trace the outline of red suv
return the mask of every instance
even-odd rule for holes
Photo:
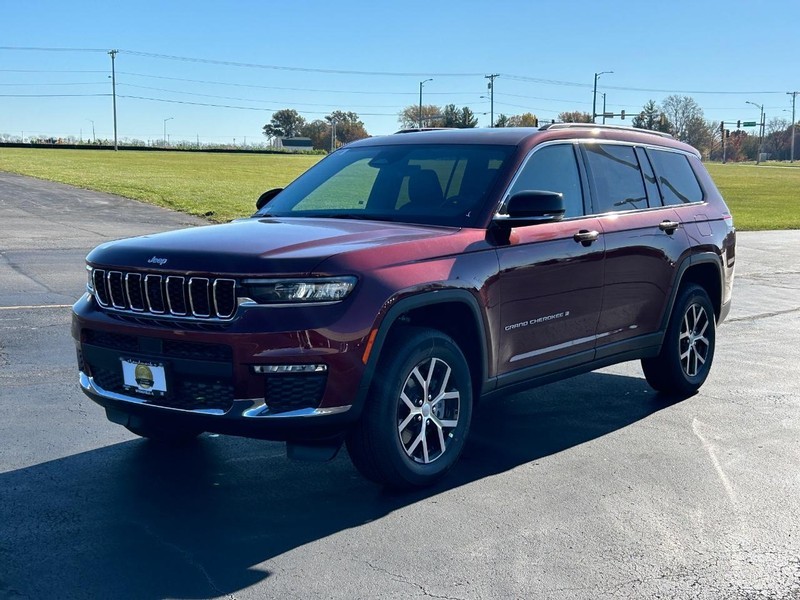
[[[87,256],[88,292],[75,304],[72,331],[77,343],[81,385],[86,394],[105,408],[109,419],[144,437],[176,442],[206,431],[285,441],[292,458],[331,459],[344,441],[356,467],[368,478],[393,487],[425,486],[437,480],[455,463],[463,449],[477,399],[529,385],[542,384],[623,361],[641,359],[646,379],[656,390],[688,396],[708,377],[714,353],[716,327],[729,312],[735,257],[735,233],[731,215],[694,149],[664,135],[618,127],[560,124],[538,128],[424,131],[361,140],[335,152],[283,189],[264,193],[252,218],[102,244]]]

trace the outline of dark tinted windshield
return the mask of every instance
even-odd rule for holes
[[[320,162],[296,180],[258,212],[257,215],[371,219],[453,226],[471,226],[473,217],[491,189],[504,162],[512,152],[513,147],[480,145],[403,145],[342,149]]]

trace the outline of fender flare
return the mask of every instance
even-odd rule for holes
[[[480,389],[476,390],[476,397],[485,392],[488,379],[488,353],[486,324],[477,299],[469,291],[461,289],[444,289],[421,292],[398,299],[395,295],[385,303],[383,307],[390,306],[381,320],[366,365],[353,406],[354,413],[360,414],[372,383],[375,372],[390,331],[401,316],[411,310],[431,305],[455,302],[466,305],[470,310],[478,330],[481,369],[479,375]]]
[[[718,283],[721,295],[723,282],[722,267],[720,257],[712,252],[703,252],[686,256],[678,267],[667,305],[667,310],[665,310],[662,319],[660,330],[662,341],[669,323],[677,296],[684,279],[684,276],[690,268],[702,264],[713,264],[717,267],[718,277]]]

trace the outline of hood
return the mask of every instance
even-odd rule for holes
[[[321,261],[338,254],[396,243],[421,240],[449,235],[458,230],[437,227],[369,221],[299,218],[254,218],[218,225],[204,226],[132,238],[106,243],[95,248],[87,257],[88,263],[99,267],[171,272],[243,275],[254,274],[310,274]]]

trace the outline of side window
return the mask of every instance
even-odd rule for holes
[[[558,144],[544,147],[534,152],[527,162],[510,190],[510,195],[520,191],[531,190],[559,192],[563,194],[565,209],[565,218],[580,216],[584,214],[583,196],[578,168],[574,149],[572,144]]]
[[[585,148],[589,166],[597,195],[595,199],[595,213],[602,213],[647,208],[647,198],[642,175],[636,155],[633,147],[622,145],[586,144]]]
[[[652,160],[659,182],[665,205],[677,205],[685,203],[699,202],[703,200],[703,192],[690,165],[686,156],[680,153],[649,149],[648,153]]]

